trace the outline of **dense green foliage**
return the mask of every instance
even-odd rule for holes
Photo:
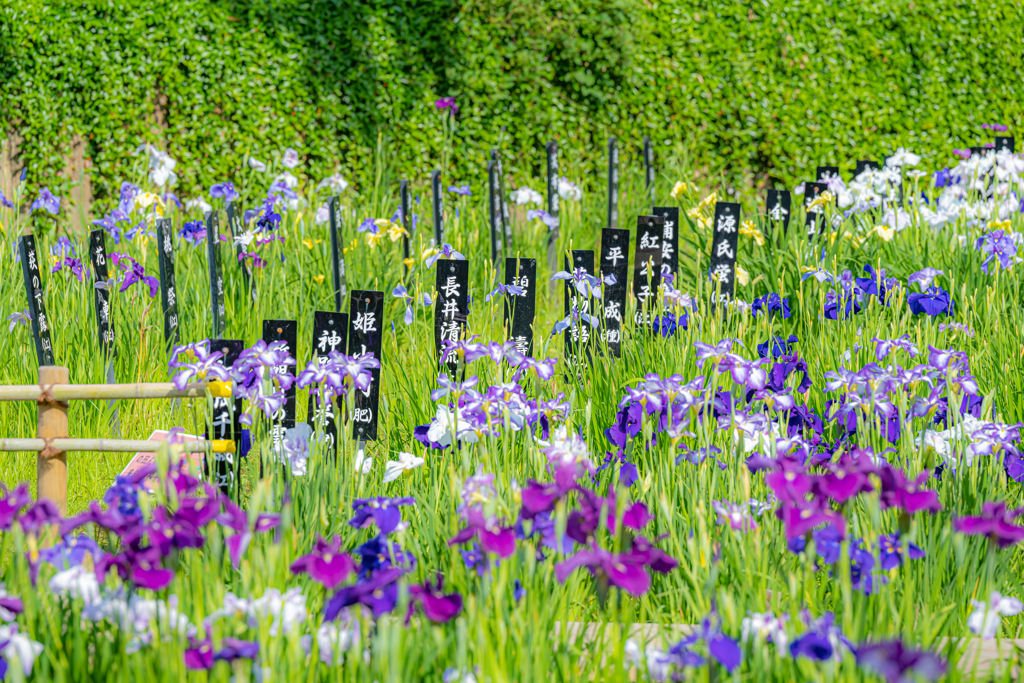
[[[855,161],[901,145],[935,151],[979,143],[980,123],[1020,123],[1024,6],[1008,0],[763,1],[750,5],[728,1],[554,0],[334,2],[175,0],[167,3],[0,1],[0,127],[20,140],[20,162],[31,166],[31,182],[65,194],[73,179],[63,170],[74,137],[83,137],[95,195],[102,201],[126,174],[125,152],[145,140],[167,148],[182,170],[178,194],[187,196],[239,174],[245,154],[268,155],[290,144],[300,150],[312,175],[338,169],[365,184],[379,134],[395,167],[416,178],[444,162],[453,180],[480,177],[487,148],[503,147],[509,173],[537,171],[543,141],[559,138],[569,150],[568,169],[597,187],[606,136],[616,135],[635,153],[644,134],[654,139],[662,172],[672,159],[688,157],[704,177],[725,172],[728,182],[799,182],[816,163],[832,162],[847,170]],[[445,134],[433,101],[454,95],[460,108],[454,139]]]

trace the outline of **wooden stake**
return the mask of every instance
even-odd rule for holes
[[[47,391],[48,387],[57,384],[69,384],[69,368],[57,366],[40,366],[38,375],[41,394],[38,401],[37,437],[44,440],[68,437],[67,403],[55,401]],[[65,452],[50,446],[37,453],[37,499],[49,498],[58,508],[63,517],[67,513],[67,457]]]

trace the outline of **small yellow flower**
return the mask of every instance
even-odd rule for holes
[[[896,232],[895,228],[877,224],[873,230],[883,241],[887,242],[892,241]]]
[[[765,242],[763,234],[757,229],[752,221],[748,220],[742,222],[739,232],[739,234],[746,235],[752,237],[758,246],[764,246]]]
[[[376,233],[366,232],[365,235],[367,245],[371,247],[375,247],[384,239],[385,235],[381,233]]]
[[[301,242],[310,250],[312,250],[314,245],[312,240],[310,239],[305,239]]]
[[[682,195],[687,192],[688,187],[686,183],[682,181],[677,181],[674,186],[670,194],[673,199],[679,200]]]
[[[1009,230],[1011,227],[1011,221],[1008,219],[1001,221],[990,221],[987,225],[988,229],[992,230],[997,229]]]
[[[415,259],[414,259],[410,257],[403,260],[404,265],[408,268],[413,268],[415,264]]]
[[[701,207],[695,206],[685,212],[691,219],[698,220],[702,215]]]
[[[827,191],[821,194],[812,201],[807,208],[810,210],[823,206],[831,202],[833,198],[833,194]]]
[[[313,280],[318,284],[322,284],[325,278],[324,274],[319,274],[315,276],[314,275]]]
[[[389,222],[387,230],[388,236],[392,242],[396,242],[404,236],[408,236],[408,233],[400,223],[396,222]]]
[[[440,249],[433,247],[429,247],[421,252],[421,261],[424,261],[430,257],[436,254],[440,253]]]
[[[704,230],[710,229],[712,224],[711,218],[702,215],[697,217],[697,221],[698,227]]]
[[[736,274],[737,282],[742,286],[746,286],[749,282],[750,278],[748,272],[739,265],[737,263],[736,268]]]
[[[704,199],[699,205],[700,209],[706,208],[713,207],[717,201],[717,193],[713,192]]]
[[[349,245],[343,248],[343,254],[347,254],[351,251],[353,251],[358,248],[359,242],[358,237],[355,237]]]

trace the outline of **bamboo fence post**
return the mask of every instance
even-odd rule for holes
[[[40,392],[38,403],[37,437],[46,440],[68,437],[67,403],[54,400],[49,388],[56,384],[69,384],[69,368],[57,366],[40,366],[38,375]],[[55,448],[47,443],[46,447],[37,454],[37,499],[49,498],[56,505],[63,517],[67,511],[67,490],[68,480],[67,457],[65,452]]]

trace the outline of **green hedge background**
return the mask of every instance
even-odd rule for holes
[[[30,165],[29,189],[46,184],[65,194],[73,180],[67,169],[76,135],[81,142],[96,201],[103,202],[132,171],[129,151],[144,140],[156,143],[179,161],[178,196],[191,197],[215,182],[239,177],[246,154],[266,160],[291,145],[305,157],[299,171],[317,180],[335,169],[364,183],[378,149],[396,171],[418,179],[440,164],[447,144],[450,180],[470,182],[481,177],[487,149],[501,145],[509,173],[520,178],[539,172],[544,140],[559,139],[569,170],[594,188],[600,183],[607,136],[616,135],[628,157],[637,161],[643,135],[653,138],[660,172],[668,174],[670,158],[705,175],[754,184],[795,184],[826,161],[850,170],[856,158],[878,158],[900,145],[925,154],[926,163],[946,161],[950,148],[990,140],[981,123],[1021,123],[1024,5],[1017,0],[760,0],[755,2],[619,0],[177,0],[155,3],[138,0],[0,0],[0,131],[19,141],[15,165]],[[453,137],[446,136],[434,100],[454,95],[460,108]]]

